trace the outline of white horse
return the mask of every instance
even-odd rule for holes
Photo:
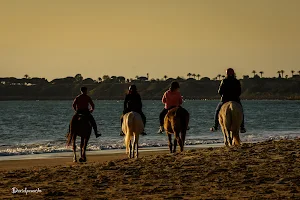
[[[139,113],[135,112],[128,112],[130,113],[126,113],[123,117],[122,131],[124,132],[125,136],[125,142],[126,150],[126,154],[130,154],[127,156],[130,158],[134,158],[135,148],[136,150],[136,158],[138,158],[138,147],[139,135],[143,132],[144,128],[144,125],[141,117]]]
[[[230,101],[222,105],[221,109],[219,113],[219,121],[224,137],[224,144],[227,146],[236,145],[240,145],[241,141],[239,136],[239,132],[240,128],[243,118],[243,110],[240,104],[236,102]]]

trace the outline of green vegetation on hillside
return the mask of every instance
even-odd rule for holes
[[[138,77],[134,80],[123,77],[118,77],[114,76],[110,77],[106,75],[96,81],[90,78],[83,79],[82,75],[78,74],[74,77],[58,78],[49,82],[43,78],[30,78],[27,74],[25,78],[19,79],[13,77],[7,78],[0,78],[0,100],[70,100],[80,93],[79,90],[81,86],[88,86],[90,96],[94,99],[105,99],[109,100],[116,99],[116,100],[123,99],[130,84],[136,84],[139,91],[143,99],[161,99],[162,95],[166,91],[173,80],[177,80],[180,84],[180,90],[185,99],[219,99],[217,92],[221,79],[221,75],[211,80],[207,77],[199,78],[201,77],[194,74],[195,78],[190,78],[186,79],[178,77],[177,79],[170,78],[163,80],[154,79],[148,80],[148,77]],[[240,80],[242,85],[242,99],[300,99],[300,75],[295,75],[291,78],[262,78],[262,72],[260,72],[261,76],[254,74],[254,79],[247,76]],[[188,77],[193,76],[189,72]],[[280,76],[282,72],[278,72]]]

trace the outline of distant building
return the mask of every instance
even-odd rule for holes
[[[137,80],[142,81],[148,81],[148,79],[149,78],[145,77],[141,76],[143,77],[138,77]]]

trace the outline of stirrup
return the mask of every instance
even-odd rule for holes
[[[211,128],[210,127],[210,131],[214,132],[218,130],[218,127],[214,126]]]
[[[147,135],[144,131],[140,134],[143,135]]]
[[[162,127],[161,125],[157,133],[160,134],[162,134],[164,131],[163,125]]]
[[[124,132],[122,131],[121,130],[119,135],[121,136],[125,136]]]
[[[246,133],[246,129],[244,128],[240,128],[240,133]]]
[[[99,132],[95,133],[96,138],[100,137],[101,135],[101,133],[97,133]]]

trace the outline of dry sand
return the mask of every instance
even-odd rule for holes
[[[270,141],[254,144],[244,144],[239,147],[225,147],[200,149],[189,149],[182,153],[170,154],[166,151],[152,152],[144,152],[139,159],[128,160],[124,154],[88,156],[88,162],[84,164],[74,164],[70,162],[72,158],[34,160],[0,161],[0,198],[33,199],[160,199],[300,199],[300,139],[292,140]],[[43,192],[26,194],[22,193],[12,194],[12,186],[21,189],[39,189]]]

